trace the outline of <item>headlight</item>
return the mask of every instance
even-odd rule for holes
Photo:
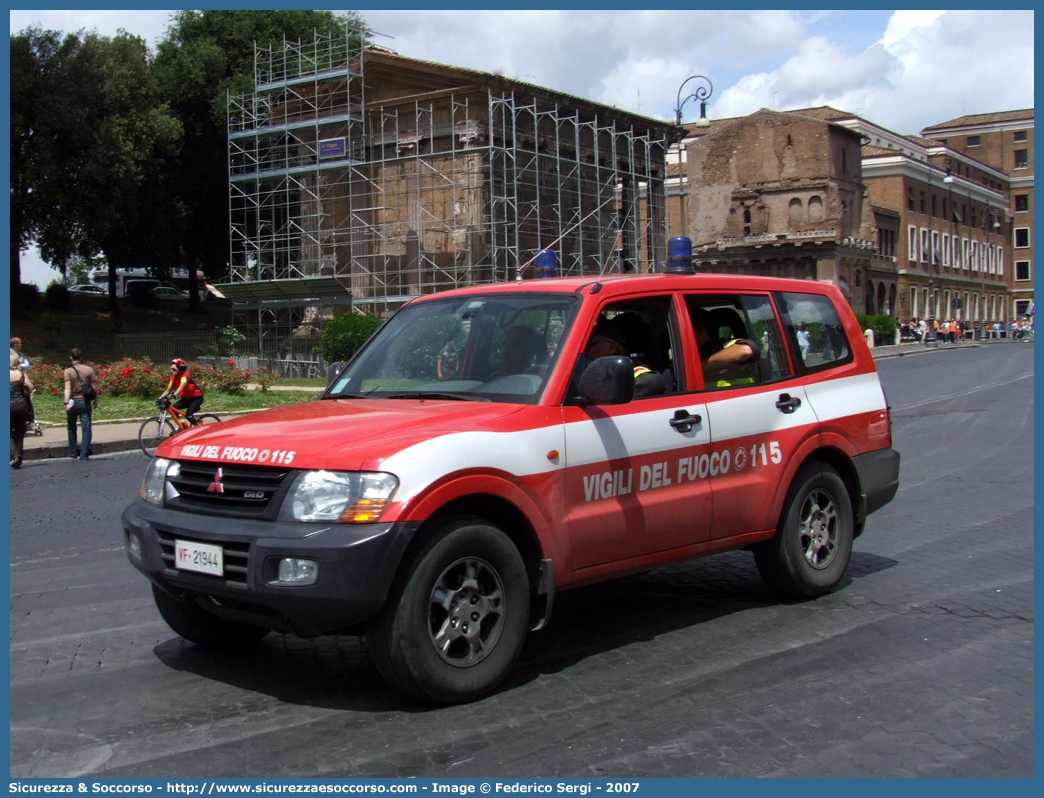
[[[318,471],[304,471],[296,478],[281,509],[280,520],[293,521],[363,523],[372,523],[379,519],[398,486],[398,481],[394,475],[383,473]]]
[[[164,501],[166,478],[170,476],[177,476],[180,470],[179,464],[164,458],[153,458],[145,474],[141,488],[140,495],[142,499],[157,506],[163,506]]]

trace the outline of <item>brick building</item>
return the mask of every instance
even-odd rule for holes
[[[671,235],[689,234],[702,269],[739,271],[830,280],[839,286],[856,310],[901,318],[956,318],[975,326],[1012,317],[1008,296],[1012,266],[1008,176],[990,164],[931,139],[897,134],[855,115],[828,106],[784,112],[762,110],[743,118],[712,121],[709,127],[686,126],[686,136],[668,164],[667,198]],[[1019,202],[1032,208],[1031,177],[1030,195]]]
[[[925,128],[922,133],[950,149],[1004,173],[1008,178],[1007,194],[1010,224],[1005,223],[1003,232],[1010,237],[1012,252],[1010,275],[1011,292],[1009,310],[1014,317],[1024,315],[1033,301],[1034,287],[1033,227],[1034,199],[1033,173],[1034,169],[1033,108],[999,113],[967,115]],[[951,169],[957,179],[970,179],[960,163]]]
[[[876,257],[876,217],[860,174],[860,135],[834,122],[799,112],[784,113],[763,109],[747,117],[714,121],[707,128],[687,127],[688,141],[684,146],[684,176],[675,176],[667,195],[674,198],[669,218],[693,240],[694,256],[700,270],[751,273],[830,281],[838,286],[856,309],[863,309],[871,301],[866,287],[882,285],[886,296],[897,291],[894,264]],[[881,219],[881,225],[895,227],[894,220]]]

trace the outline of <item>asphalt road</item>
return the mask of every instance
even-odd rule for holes
[[[90,463],[38,460],[11,474],[11,777],[478,777],[1033,776],[1033,346],[1011,345],[921,353],[878,363],[893,410],[895,447],[902,452],[902,486],[895,501],[870,518],[839,591],[813,602],[779,602],[763,587],[748,553],[733,553],[558,595],[551,626],[529,637],[515,672],[498,694],[471,705],[433,709],[408,702],[383,685],[356,638],[308,640],[271,634],[251,653],[213,654],[182,641],[163,624],[151,602],[148,585],[125,560],[118,517],[137,491],[146,460],[138,452],[93,459]]]

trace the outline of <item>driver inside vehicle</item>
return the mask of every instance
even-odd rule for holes
[[[602,317],[596,324],[584,350],[584,355],[588,364],[601,357],[620,355],[631,357],[634,363],[635,397],[658,395],[668,392],[667,381],[662,374],[654,370],[636,353],[637,349],[629,339],[626,316],[635,316],[635,320],[641,323],[635,314],[622,314],[611,319]]]
[[[547,358],[547,348],[539,333],[532,328],[524,325],[516,325],[509,328],[505,334],[501,364],[493,373],[493,378],[516,374],[529,373],[536,366],[540,365]]]

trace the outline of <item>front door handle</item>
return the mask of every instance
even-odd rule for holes
[[[680,409],[675,412],[674,416],[669,422],[670,426],[680,433],[686,433],[691,432],[693,425],[703,423],[700,414],[690,415],[688,411],[684,409]]]
[[[801,398],[793,397],[786,393],[779,395],[779,399],[776,403],[776,407],[785,414],[793,413],[801,404]]]

